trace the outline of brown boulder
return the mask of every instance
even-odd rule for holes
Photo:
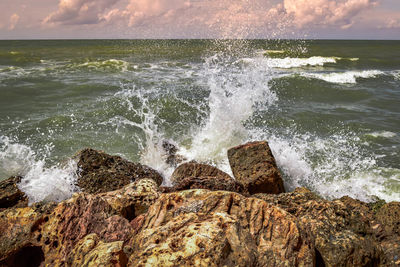
[[[128,245],[132,248],[132,253],[129,259],[129,266],[271,266],[312,266],[314,262],[314,250],[301,235],[296,223],[296,218],[283,210],[256,198],[246,198],[239,194],[223,191],[211,191],[198,189],[184,191],[162,195],[155,204],[151,206],[140,225],[137,235],[130,240]]]
[[[17,187],[17,184],[21,181],[21,177],[17,176],[18,177],[11,177],[5,180],[1,181],[0,182],[0,211],[11,207],[24,207],[28,206],[28,199],[26,195]]]
[[[74,157],[78,163],[78,179],[77,184],[84,192],[91,193],[101,193],[119,189],[126,185],[139,179],[148,178],[155,180],[159,186],[162,183],[163,179],[159,173],[153,169],[145,165],[130,162],[118,156],[112,156],[103,152],[92,149],[85,149],[81,151]]]
[[[173,172],[170,179],[173,185],[177,185],[184,179],[190,177],[214,177],[223,180],[233,179],[228,174],[211,165],[192,162],[182,164],[177,168]]]
[[[132,228],[128,220],[118,215],[117,213],[107,201],[98,195],[91,195],[84,193],[80,193],[75,195],[70,199],[58,204],[49,218],[49,220],[40,227],[37,232],[37,240],[41,242],[43,251],[45,256],[45,264],[52,265],[65,264],[78,242],[86,236],[90,234],[95,234],[104,242],[108,243],[116,241],[126,241],[129,237]]]
[[[333,201],[328,201],[318,197],[307,189],[303,188],[298,188],[293,192],[276,195],[266,194],[256,194],[254,196],[283,209],[294,215],[297,219],[297,225],[308,240],[315,244],[317,265],[324,266],[375,266],[382,263],[383,253],[379,243],[375,240],[372,229],[371,221],[373,218],[373,214],[366,203],[347,197]]]
[[[265,140],[258,142],[253,142],[231,148],[227,152],[231,168],[235,179],[247,189],[250,194],[261,193],[279,194],[285,191],[280,172],[277,167],[276,163],[268,144]]]
[[[225,177],[215,177],[209,176],[205,177],[201,176],[199,177],[187,177],[179,181],[174,187],[170,188],[168,192],[173,192],[186,190],[191,189],[206,189],[214,191],[218,191],[220,190],[246,194],[246,193],[242,185],[236,182],[234,179]]]

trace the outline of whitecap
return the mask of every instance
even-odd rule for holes
[[[385,73],[381,71],[377,70],[366,70],[362,71],[351,71],[343,72],[337,73],[339,72],[323,73],[301,73],[300,75],[304,77],[318,79],[326,81],[326,82],[344,84],[356,84],[358,78],[365,78],[363,79],[371,78],[375,78],[380,75],[384,75]]]

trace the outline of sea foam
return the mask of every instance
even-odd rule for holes
[[[382,71],[376,70],[366,70],[362,71],[350,71],[338,73],[339,72],[327,73],[301,73],[300,75],[304,77],[318,79],[326,81],[326,82],[344,84],[356,84],[358,78],[364,78],[364,79],[377,77],[378,75],[382,75],[386,74]]]

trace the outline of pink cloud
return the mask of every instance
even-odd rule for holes
[[[354,17],[364,10],[377,6],[377,0],[339,0],[335,1],[331,0],[284,0],[284,7],[288,15],[293,16],[295,25],[300,28],[310,24],[325,25],[338,25],[345,29],[350,27],[354,22]]]
[[[15,28],[19,21],[20,17],[18,14],[14,13],[15,14],[11,15],[9,22],[9,26],[8,28],[9,30],[13,30]]]
[[[69,24],[95,24],[101,22],[102,14],[106,12],[109,9],[120,0],[60,0],[57,11],[50,14],[43,20],[44,24],[52,23]]]

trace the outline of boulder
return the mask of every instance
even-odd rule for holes
[[[74,249],[80,240],[84,239],[87,235],[96,234],[102,242],[108,243],[118,241],[125,241],[129,239],[132,228],[128,220],[118,214],[108,202],[99,195],[92,195],[85,193],[74,194],[71,199],[60,203],[56,207],[46,223],[45,223],[37,230],[37,240],[41,242],[42,247],[45,257],[45,265],[64,265],[72,255]]]
[[[306,238],[315,245],[316,257],[316,262],[317,266],[375,266],[383,262],[383,252],[378,242],[374,236],[371,220],[373,220],[373,213],[367,204],[357,200],[347,197],[332,201],[325,200],[317,196],[307,189],[303,188],[298,188],[293,192],[276,195],[268,194],[256,194],[254,196],[283,209],[292,214],[297,220],[297,225]]]
[[[296,266],[312,266],[314,262],[314,248],[301,235],[294,216],[257,198],[247,198],[239,194],[223,191],[211,191],[198,189],[184,191],[162,195],[144,217],[138,227],[137,234],[131,239],[127,245],[132,248],[129,262],[129,266]]]
[[[235,179],[247,189],[250,194],[261,193],[279,194],[285,192],[282,178],[280,172],[277,167],[276,163],[268,144],[265,140],[258,142],[252,142],[231,148],[227,152],[231,168]]]
[[[223,180],[221,181],[232,179],[229,174],[226,173],[211,165],[192,162],[182,164],[177,168],[173,172],[170,179],[173,185],[177,185],[184,179],[190,177],[213,177]]]
[[[88,148],[81,151],[74,157],[77,161],[78,167],[78,176],[77,185],[81,188],[83,192],[92,193],[101,193],[119,189],[126,185],[139,179],[148,178],[155,180],[159,186],[163,182],[163,177],[155,170],[145,165],[130,162],[118,156],[112,156],[100,151]]]
[[[182,180],[167,192],[172,192],[185,190],[192,189],[206,189],[214,191],[220,191],[218,190],[229,191],[238,193],[247,194],[246,193],[242,185],[238,183],[233,179],[229,177],[222,177],[204,176],[196,177],[190,176],[192,177],[187,177]]]
[[[24,207],[28,206],[28,199],[26,195],[17,187],[17,184],[21,181],[21,177],[17,176],[15,177],[11,177],[5,180],[1,181],[0,182],[0,211],[11,207]]]

